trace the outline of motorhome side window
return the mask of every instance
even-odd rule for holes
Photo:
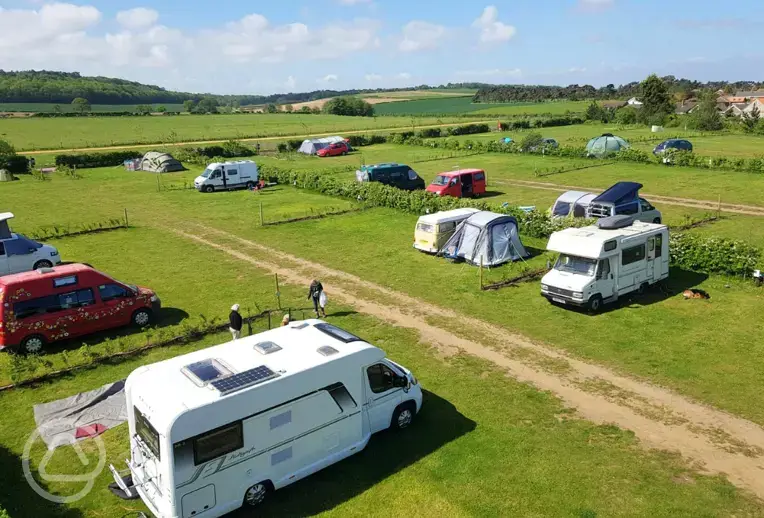
[[[393,388],[393,380],[395,376],[394,372],[390,368],[383,364],[377,364],[368,368],[367,371],[370,387],[373,393],[381,393]]]
[[[597,279],[607,279],[611,273],[610,264],[610,259],[604,259],[599,262],[597,277]]]
[[[142,441],[156,457],[157,459],[161,459],[159,434],[144,415],[136,408],[134,408],[136,427],[136,432]]]
[[[237,175],[238,173],[239,172],[235,169],[230,169],[227,171],[227,175],[230,176]]]
[[[609,241],[604,244],[604,251],[607,252],[614,250],[617,248],[617,242],[615,241]]]
[[[655,238],[655,257],[661,257],[662,255],[663,234],[658,234]]]
[[[243,433],[241,420],[240,421],[212,431],[193,439],[194,461],[194,465],[199,465],[239,449],[243,447]]]
[[[629,248],[623,250],[622,255],[622,265],[627,265],[635,263],[645,259],[646,251],[645,243],[637,246]]]

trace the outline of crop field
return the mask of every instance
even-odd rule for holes
[[[71,104],[40,103],[0,103],[0,112],[22,112],[45,113],[53,113],[60,109],[60,112],[65,113],[73,112],[73,108]],[[116,105],[94,104],[90,106],[92,112],[135,112],[138,105]],[[184,108],[182,104],[153,104],[154,111],[161,106],[164,106],[168,112],[183,112]]]
[[[472,96],[458,97],[434,98],[385,103],[375,106],[375,112],[379,115],[427,115],[450,114],[466,114],[482,116],[505,116],[509,117],[532,116],[546,114],[561,115],[567,112],[581,113],[586,109],[587,103],[583,102],[561,102],[488,104],[484,103],[472,103]]]
[[[480,287],[548,267],[547,239],[520,235],[530,258],[487,270],[418,252],[411,247],[418,214],[368,206],[362,198],[341,198],[283,184],[261,190],[203,194],[188,188],[202,167],[190,166],[186,172],[159,175],[124,171],[122,167],[83,169],[79,180],[54,172],[45,182],[28,175],[0,186],[0,212],[13,211],[12,229],[25,234],[52,227],[70,228],[129,215],[130,228],[45,240],[60,250],[64,260],[86,262],[120,280],[155,289],[164,308],[152,330],[123,329],[50,345],[41,357],[24,358],[0,352],[0,386],[78,364],[87,368],[37,384],[0,392],[0,505],[11,517],[120,518],[146,509],[140,501],[120,501],[107,490],[112,475],[104,469],[85,498],[65,505],[52,504],[35,494],[22,474],[22,454],[34,426],[33,405],[88,391],[125,377],[137,367],[227,341],[230,334],[213,333],[132,356],[97,360],[122,349],[133,349],[208,322],[223,322],[232,303],[240,303],[244,317],[279,305],[299,318],[304,314],[309,280],[319,277],[329,294],[328,320],[383,348],[390,357],[413,370],[426,392],[423,408],[410,429],[373,436],[366,450],[272,495],[257,515],[272,516],[539,516],[764,516],[764,488],[757,473],[764,457],[764,350],[763,289],[747,280],[672,268],[668,282],[640,297],[628,297],[598,315],[552,306],[539,295],[539,277],[491,291]],[[439,172],[469,167],[486,169],[489,189],[485,202],[548,208],[570,186],[599,190],[621,180],[638,181],[672,228],[714,215],[715,201],[763,207],[764,175],[583,159],[456,151],[385,143],[361,148],[347,156],[326,159],[274,153],[255,158],[260,165],[319,172],[352,182],[353,166],[384,162],[407,163],[428,182]],[[155,117],[151,118],[0,120],[0,133],[22,150],[143,141],[198,140],[385,129],[412,122],[403,116],[371,119],[291,115]],[[687,231],[698,235],[737,238],[764,248],[763,216],[722,211],[720,219]],[[31,450],[31,470],[39,480],[51,473],[88,473],[72,447],[60,447],[44,467],[45,448],[38,442]],[[698,154],[728,146],[755,157],[757,137],[693,136]],[[108,462],[121,465],[130,455],[126,424],[103,434]],[[544,129],[543,134],[569,144],[611,130],[603,124]],[[49,492],[65,496],[82,489],[64,481],[41,481]],[[710,300],[684,300],[681,293],[689,287],[708,291]],[[633,127],[618,132],[630,139],[649,138],[649,130]],[[670,197],[709,201],[705,206],[669,202]],[[94,444],[82,443],[90,461],[98,457]],[[450,123],[433,117],[418,119],[416,125]],[[37,155],[39,166],[52,161],[54,153]],[[14,123],[45,122],[37,131]],[[262,318],[252,325],[255,333],[268,327]],[[495,133],[459,139],[501,138]]]
[[[464,123],[464,118],[451,118],[421,117],[414,120],[397,117],[345,117],[329,115],[275,114],[243,114],[239,115],[194,115],[171,117],[128,116],[124,117],[89,117],[74,121],[64,118],[18,118],[0,119],[0,138],[7,140],[19,150],[59,149],[195,141],[266,138],[284,136],[313,136],[356,131],[407,128],[434,125]]]

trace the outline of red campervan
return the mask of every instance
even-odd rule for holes
[[[39,269],[35,271],[0,277],[0,349],[18,346],[19,350],[26,353],[39,353],[47,343],[132,324],[141,327],[149,325],[160,307],[160,302],[154,291],[122,283],[88,266],[81,264],[71,264],[52,268]]]
[[[459,198],[464,197],[480,196],[486,193],[486,176],[484,171],[479,169],[465,169],[440,173],[431,184],[427,187],[427,191],[432,192],[441,196],[451,196]]]

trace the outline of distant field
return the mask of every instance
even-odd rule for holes
[[[239,115],[191,115],[180,117],[94,117],[74,119],[66,118],[14,118],[0,119],[0,138],[8,140],[19,150],[60,149],[157,143],[293,136],[321,135],[353,131],[380,130],[411,127],[412,120],[400,117],[347,117],[328,115],[277,114],[243,114]],[[415,120],[416,126],[459,123],[470,119],[441,117],[422,117]]]
[[[588,103],[583,102],[569,102],[515,103],[496,104],[472,103],[472,96],[435,98],[386,103],[374,107],[377,115],[413,115],[458,114],[501,115],[516,116],[550,114],[561,115],[568,111],[573,112],[583,112]]]
[[[56,106],[60,106],[60,111],[64,113],[73,112],[71,104],[39,103],[0,103],[0,112],[20,112],[51,113],[56,111]],[[93,112],[135,112],[138,105],[105,105],[95,104],[91,106]],[[184,109],[182,104],[153,104],[154,111],[160,106],[164,106],[168,112],[182,112]]]
[[[472,96],[478,91],[473,89],[432,89],[428,90],[400,91],[362,94],[361,97],[370,98],[378,97],[389,98],[412,99],[422,99],[432,97],[453,97]]]

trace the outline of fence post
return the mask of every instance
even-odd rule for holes
[[[128,212],[127,208],[124,208],[124,216],[125,228],[129,228]]]
[[[263,206],[261,201],[259,204],[259,211],[260,225],[262,226],[264,225],[263,214]]]
[[[161,190],[159,174],[156,175],[157,183],[157,192],[161,192]]]
[[[282,309],[281,305],[280,296],[279,283],[278,279],[278,275],[276,272],[275,276],[276,296],[279,310],[281,310]]]
[[[271,323],[271,312],[269,311],[267,311],[268,317],[268,329],[270,330],[272,328]]]
[[[481,254],[480,258],[479,269],[479,277],[480,289],[482,292],[483,286],[483,257]]]
[[[721,194],[719,194],[718,199],[717,215],[717,219],[721,218],[720,217],[721,209]]]

